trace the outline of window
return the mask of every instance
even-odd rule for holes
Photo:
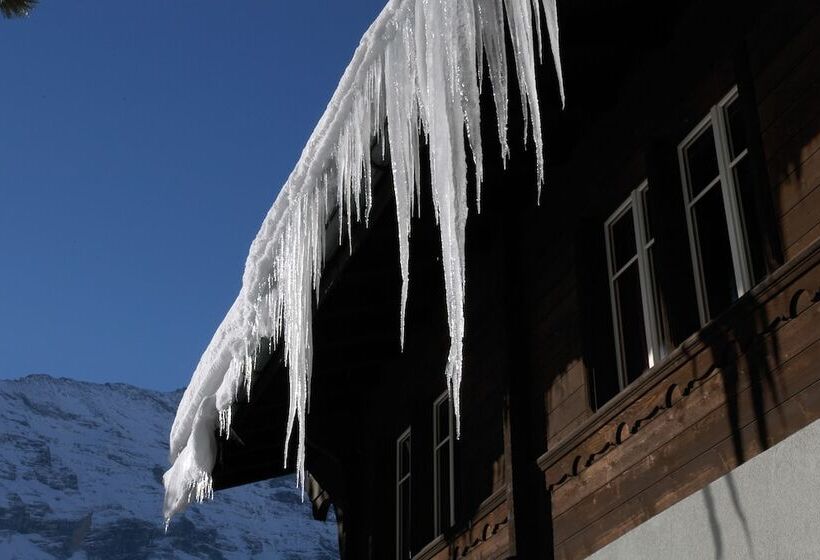
[[[725,310],[752,286],[751,255],[746,217],[751,215],[752,200],[750,179],[751,175],[746,129],[736,87],[710,110],[710,114],[679,144],[679,155],[690,244],[701,325]]]
[[[610,217],[606,222],[605,227],[610,293],[620,387],[624,387],[653,365],[662,356],[661,337],[658,326],[653,260],[654,240],[648,208],[650,192],[648,182],[644,181]]]
[[[396,497],[396,555],[398,560],[408,560],[412,558],[411,541],[411,432],[409,427],[397,440],[396,453],[396,470],[397,474]]]
[[[453,457],[454,446],[453,431],[453,415],[451,403],[448,393],[444,392],[435,402],[433,406],[433,433],[434,451],[433,455],[434,493],[434,533],[437,537],[453,524],[454,518],[454,487],[453,480],[454,476]]]

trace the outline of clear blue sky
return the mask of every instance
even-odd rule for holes
[[[238,292],[248,248],[264,216],[295,163],[365,30],[378,14],[386,0],[366,0],[313,2],[185,0],[140,2],[42,0],[27,20],[0,20],[0,378],[39,373],[96,381],[120,381],[163,390],[184,386],[213,333]]]

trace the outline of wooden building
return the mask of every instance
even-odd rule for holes
[[[820,413],[820,4],[815,0],[683,0],[679,2],[563,0],[558,3],[567,107],[560,108],[553,69],[545,63],[539,75],[547,157],[546,186],[537,204],[533,145],[523,146],[522,116],[510,116],[511,161],[503,169],[492,118],[483,118],[486,166],[480,214],[473,206],[467,225],[466,329],[460,439],[456,435],[443,373],[449,343],[437,226],[428,199],[413,226],[405,348],[400,350],[397,319],[401,285],[389,164],[374,155],[374,208],[369,227],[354,230],[352,251],[342,246],[327,263],[315,316],[313,385],[307,427],[307,463],[316,515],[335,505],[343,559],[558,558],[617,555],[626,538],[649,559],[662,549],[668,557],[687,557],[681,536],[647,534],[655,517],[673,523],[685,499],[710,494],[712,486],[756,459],[764,460],[777,444],[809,429]],[[257,378],[250,402],[236,407],[231,440],[220,440],[213,485],[217,489],[280,475],[287,398],[281,356],[273,355]],[[713,531],[705,546],[740,557],[742,545],[762,552],[780,537],[755,532],[754,515],[772,515],[772,522],[807,528],[793,545],[811,547],[813,512],[800,507],[743,513],[741,505],[757,498],[739,482],[731,495],[746,541],[721,533],[720,503],[703,511]],[[762,484],[773,484],[799,466],[799,449],[793,461],[777,463]],[[481,104],[487,116],[495,111],[487,89]],[[684,511],[677,532],[689,531]],[[819,487],[809,476],[806,490]]]

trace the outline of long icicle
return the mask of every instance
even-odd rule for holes
[[[302,156],[267,215],[248,253],[241,291],[201,358],[181,404],[171,432],[171,468],[166,475],[166,520],[192,501],[210,497],[208,486],[216,452],[210,440],[218,425],[220,437],[231,437],[232,407],[242,392],[248,398],[256,363],[281,342],[289,379],[290,395],[285,441],[285,462],[291,437],[297,431],[297,483],[304,487],[306,431],[313,361],[312,314],[324,264],[329,199],[337,201],[340,242],[345,228],[352,251],[353,220],[367,222],[372,203],[370,154],[372,138],[389,146],[396,210],[401,278],[400,337],[404,344],[404,321],[408,289],[411,216],[420,209],[420,139],[428,142],[434,212],[440,231],[450,346],[445,373],[460,433],[465,283],[465,238],[467,214],[467,147],[473,157],[479,209],[483,166],[479,94],[484,61],[489,70],[503,163],[508,159],[508,64],[505,43],[510,36],[526,131],[531,127],[536,150],[539,197],[544,177],[543,143],[535,74],[541,51],[541,10],[545,17],[562,103],[564,98],[555,0],[392,0],[364,36],[331,101],[303,151]]]

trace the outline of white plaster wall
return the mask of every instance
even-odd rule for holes
[[[645,522],[592,556],[594,560],[613,559],[637,560],[642,559],[820,559],[820,419],[699,491]]]

